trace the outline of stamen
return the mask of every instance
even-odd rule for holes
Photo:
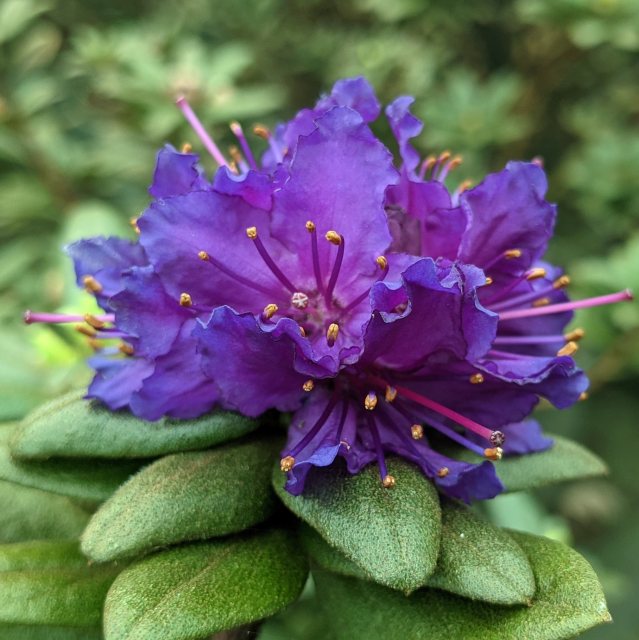
[[[528,271],[525,276],[526,280],[531,281],[541,278],[544,278],[546,275],[546,269],[540,267],[536,267]]]
[[[510,249],[504,252],[504,257],[509,260],[516,259],[520,258],[522,255],[522,251],[519,249]]]
[[[379,267],[384,271],[388,269],[388,261],[386,257],[382,255],[381,255],[376,258],[376,262]]]
[[[238,140],[245,156],[251,169],[256,170],[258,169],[258,167],[251,149],[245,136],[242,128],[239,122],[233,122],[229,125],[231,130]]]
[[[584,308],[600,306],[625,301],[629,301],[633,299],[631,291],[627,289],[616,293],[585,299],[551,305],[543,307],[511,310],[499,314],[499,320],[504,320],[517,319],[564,312]]]
[[[284,457],[280,461],[280,468],[282,472],[287,472],[291,471],[295,463],[295,458],[289,455]]]
[[[250,227],[246,229],[247,237],[253,241],[256,248],[265,263],[278,280],[289,290],[291,294],[296,293],[296,287],[292,284],[275,263],[266,249],[258,235],[257,228],[255,227]]]
[[[446,150],[440,154],[433,166],[432,175],[432,179],[438,180],[438,175],[437,177],[438,172],[443,165],[445,163],[449,160],[452,155],[450,151]]]
[[[181,153],[184,154],[188,154],[192,153],[193,149],[192,145],[190,143],[186,142],[182,144],[181,149]]]
[[[58,324],[81,322],[86,322],[86,315],[59,314],[34,312],[30,310],[26,310],[23,316],[24,322],[27,324],[39,323]],[[98,316],[91,316],[100,322],[105,323],[113,323],[115,319],[115,314],[105,314]]]
[[[180,294],[179,302],[180,306],[187,307],[191,307],[192,305],[192,299],[190,295],[190,294],[184,292]]]
[[[462,164],[463,160],[461,156],[457,155],[448,162],[441,170],[436,180],[442,183],[444,182],[449,172],[455,169]]]
[[[541,268],[533,268],[523,273],[520,277],[514,279],[505,287],[499,291],[492,297],[490,297],[482,302],[483,306],[492,308],[492,305],[504,299],[508,293],[509,293],[519,285],[526,280],[531,281],[540,278],[545,277],[546,273],[545,269]],[[540,292],[536,292],[536,295],[540,295]],[[527,296],[530,294],[522,294]]]
[[[307,334],[303,326],[300,325],[299,328],[300,335],[305,338]]]
[[[197,255],[200,260],[209,263],[230,278],[233,279],[247,287],[251,288],[264,294],[270,298],[272,295],[272,291],[255,282],[236,273],[227,267],[221,262],[212,257],[205,251],[199,251]]]
[[[581,393],[578,399],[580,401],[584,401],[588,399],[589,397],[589,393],[585,391]]]
[[[331,306],[334,289],[337,281],[343,260],[345,248],[345,242],[343,237],[334,231],[330,231],[326,233],[326,238],[329,242],[338,246],[337,254],[329,282],[324,296],[328,306]]]
[[[302,387],[305,392],[311,392],[314,388],[314,382],[312,379],[308,379],[310,380],[305,381]]]
[[[424,180],[428,172],[433,168],[437,161],[437,159],[434,155],[430,155],[422,162],[418,176],[420,180]]]
[[[493,448],[486,448],[484,451],[484,456],[489,459],[493,461],[497,461],[502,459],[503,455],[503,449],[499,447],[495,447]]]
[[[493,431],[474,421],[438,403],[407,388],[397,386],[397,390],[400,395],[445,417],[450,419],[471,431],[489,440],[498,432]],[[376,381],[383,382],[380,380],[375,378]]]
[[[484,265],[482,267],[484,271],[487,271],[494,266],[499,263],[502,259],[506,259],[510,260],[515,259],[521,257],[522,253],[521,249],[508,249],[494,258]]]
[[[449,473],[449,468],[444,466],[445,467],[441,467],[437,472],[437,476],[441,478],[442,478],[446,477]]]
[[[356,298],[350,303],[343,308],[342,313],[346,313],[357,306],[367,298],[369,297],[370,293],[370,289],[366,289],[361,295]],[[380,282],[384,280],[388,273],[388,261],[384,256],[380,256],[375,260],[379,267],[383,269],[383,273],[381,277],[377,282]]]
[[[99,293],[103,291],[103,287],[93,276],[89,275],[82,276],[82,282],[86,290],[90,293]]]
[[[371,390],[366,396],[364,400],[364,405],[365,409],[369,411],[373,411],[377,405],[378,399],[376,393]]]
[[[385,400],[390,403],[394,401],[396,399],[397,395],[397,391],[394,387],[390,386],[387,386],[385,392]]]
[[[95,329],[102,329],[105,327],[105,323],[100,317],[90,314],[84,314],[84,321],[89,325]]]
[[[294,457],[310,443],[328,419],[336,404],[337,399],[334,395],[326,406],[323,412],[315,424],[289,453],[290,456]]]
[[[566,275],[562,275],[553,282],[553,288],[558,289],[559,289],[563,288],[567,286],[571,283],[571,279],[570,276]]]
[[[480,384],[484,382],[484,378],[483,374],[478,372],[473,374],[469,377],[469,381],[473,384]]]
[[[271,304],[266,305],[262,313],[263,320],[270,320],[277,312],[279,308],[276,304],[271,303]]]
[[[494,283],[493,278],[492,278],[489,276],[488,275],[485,279],[485,286],[488,286]]]
[[[75,330],[84,335],[90,338],[95,338],[97,335],[97,331],[93,327],[80,324],[75,326]]]
[[[241,152],[237,146],[231,145],[229,148],[229,155],[231,156],[232,160],[234,166],[239,169],[242,173],[246,173],[248,171],[249,167],[244,158]]]
[[[387,469],[381,441],[375,420],[372,414],[367,414],[367,421],[373,440],[376,452],[380,476],[384,488],[390,488],[395,485],[395,478],[389,475]]]
[[[576,353],[579,347],[576,341],[569,341],[565,346],[558,350],[556,355],[560,357],[563,356],[571,356]]]
[[[339,334],[339,325],[336,323],[331,323],[328,328],[326,336],[327,342],[331,348],[335,343]]]
[[[129,223],[133,229],[136,234],[140,235],[141,231],[138,225],[139,217],[134,217],[130,218]]]
[[[551,301],[550,298],[546,297],[542,297],[532,302],[532,306],[535,307],[541,307],[549,305]]]
[[[322,295],[324,291],[323,282],[319,260],[316,226],[310,219],[305,225],[307,230],[311,235],[312,254],[314,273],[318,290]]]
[[[201,141],[207,150],[218,164],[220,166],[228,166],[228,162],[223,155],[200,121],[197,117],[184,96],[180,96],[175,102],[182,112],[185,118]]]
[[[277,146],[273,138],[269,129],[263,125],[258,124],[253,127],[253,132],[259,137],[267,141],[272,152],[275,158],[277,163],[282,163],[283,157],[281,150]]]
[[[418,424],[413,424],[411,427],[411,435],[414,440],[419,440],[423,438],[424,436],[424,430],[422,425]]]

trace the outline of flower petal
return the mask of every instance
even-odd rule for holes
[[[154,198],[162,198],[187,193],[192,190],[206,189],[210,187],[199,164],[199,156],[195,154],[178,152],[172,145],[167,144],[157,154],[152,183],[148,191]]]

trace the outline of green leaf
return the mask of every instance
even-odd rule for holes
[[[7,444],[12,432],[12,427],[2,427],[0,431],[0,480],[5,480],[26,486],[44,490],[91,502],[101,502],[107,499],[116,489],[121,484],[140,468],[140,461],[128,461],[72,460],[56,459],[48,461],[17,461],[12,458]]]
[[[326,540],[359,566],[377,582],[403,591],[410,592],[424,585],[435,568],[439,548],[441,531],[441,515],[438,495],[433,486],[416,467],[396,458],[390,458],[389,471],[396,479],[396,486],[386,490],[381,486],[377,466],[369,466],[357,475],[350,476],[343,465],[313,469],[309,476],[304,494],[300,496],[293,496],[284,490],[285,478],[277,466],[274,476],[274,485],[279,496],[288,508],[318,531]]]
[[[104,598],[119,569],[112,566],[88,567],[86,559],[79,552],[77,542],[59,541],[39,541],[34,542],[0,545],[0,623],[24,625],[36,624],[41,625],[83,627],[97,627],[100,623]]]
[[[606,464],[598,457],[576,442],[559,436],[549,434],[554,440],[554,446],[545,452],[505,458],[495,464],[498,475],[506,487],[511,492],[535,488],[566,481],[583,478],[604,475],[608,472]]]
[[[78,538],[89,521],[89,514],[66,497],[0,480],[0,543],[15,542],[25,540],[67,538]]]
[[[157,640],[159,628],[163,640],[191,640],[262,619],[287,606],[299,596],[307,576],[307,563],[294,538],[284,531],[271,530],[264,533],[184,546],[155,554],[125,569],[112,586],[106,599],[104,627],[106,640]]]
[[[442,506],[442,536],[439,556],[435,572],[428,578],[428,586],[448,591],[469,598],[502,605],[529,604],[535,592],[534,576],[526,555],[509,534],[484,520],[462,505],[447,501]],[[321,567],[329,571],[366,580],[372,580],[370,575],[328,544],[311,527],[303,526],[302,539],[311,556]]]
[[[25,418],[12,438],[11,445],[12,456],[20,458],[76,457],[121,458],[137,458],[152,457],[174,452],[203,449],[237,438],[252,431],[258,426],[258,422],[233,413],[223,412],[213,413],[198,419],[178,421],[165,418],[155,422],[144,421],[127,412],[113,412],[100,405],[83,399],[84,392],[77,391],[65,395],[38,408]]]
[[[204,539],[240,531],[266,519],[273,511],[277,502],[270,485],[271,466],[280,444],[276,439],[263,437],[240,443],[234,443],[208,451],[177,454],[165,457],[148,466],[122,486],[93,516],[82,538],[82,548],[85,554],[98,562],[137,555],[158,547],[184,541]]]
[[[388,640],[447,640],[459,638],[466,640],[508,640],[518,638],[529,640],[559,640],[573,637],[598,624],[611,620],[601,587],[592,568],[577,552],[556,541],[512,531],[512,536],[528,556],[536,579],[537,590],[531,606],[505,607],[469,600],[434,589],[423,589],[408,597],[376,584],[323,572],[315,573],[318,595],[331,615],[329,619],[338,640],[365,640],[378,637]]]
[[[97,627],[93,629],[87,628],[57,627],[36,625],[29,626],[25,625],[8,625],[0,624],[0,637],[3,640],[102,640],[103,636],[101,628]]]
[[[529,604],[535,592],[535,581],[532,569],[524,552],[509,534],[477,516],[470,509],[447,500],[442,506],[442,541],[436,570],[429,579],[428,585],[469,598],[502,605]]]

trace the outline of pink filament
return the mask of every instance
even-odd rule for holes
[[[185,118],[201,141],[207,150],[218,164],[220,166],[229,166],[227,161],[213,140],[207,132],[187,101],[185,97],[181,96],[175,102],[182,112]]]

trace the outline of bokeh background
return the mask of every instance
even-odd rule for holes
[[[551,181],[550,198],[560,204],[560,219],[550,258],[568,267],[574,296],[597,295],[629,286],[639,291],[639,0],[631,0],[297,0],[169,0],[162,2],[138,0],[0,0],[0,420],[17,420],[43,400],[89,380],[83,359],[91,350],[72,329],[21,325],[22,310],[90,310],[88,297],[74,288],[71,268],[60,247],[83,236],[102,234],[133,235],[129,220],[144,209],[156,149],[167,140],[178,145],[193,138],[172,101],[178,92],[185,93],[218,142],[232,144],[228,121],[272,124],[311,103],[339,77],[365,74],[385,102],[405,92],[416,96],[416,112],[427,124],[417,146],[424,154],[449,149],[465,157],[452,180],[477,179],[512,159],[543,157]],[[575,437],[601,455],[611,467],[610,478],[555,488],[551,491],[501,497],[486,507],[491,517],[503,525],[557,537],[575,545],[597,567],[616,623],[585,634],[589,639],[628,640],[639,638],[639,485],[637,461],[639,440],[639,304],[627,304],[583,312],[577,323],[588,331],[578,358],[592,376],[591,399],[564,413],[542,407],[537,415],[550,431]],[[269,625],[268,639],[293,637],[310,624],[302,606],[296,615]]]

